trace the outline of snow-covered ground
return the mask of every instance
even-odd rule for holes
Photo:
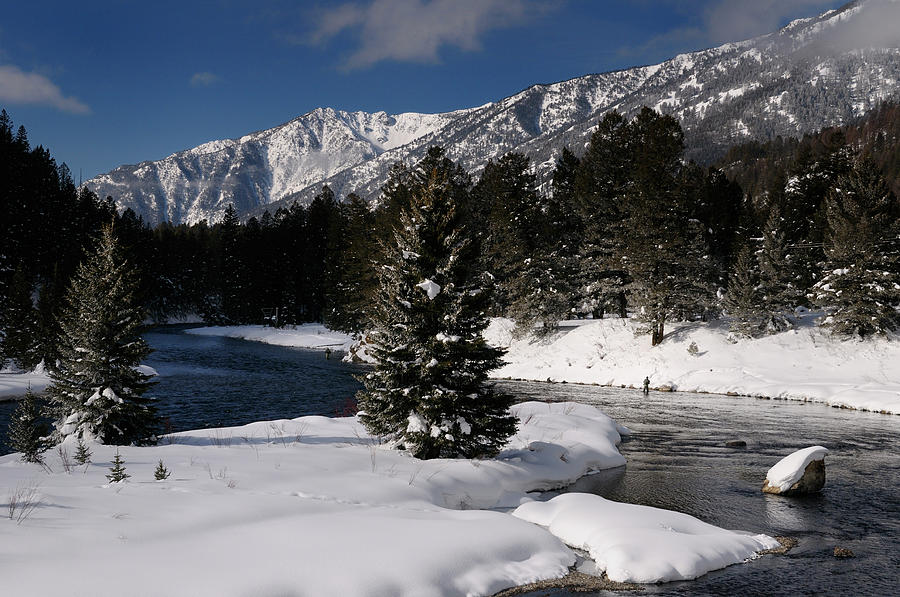
[[[43,393],[52,381],[41,363],[35,370],[30,372],[25,372],[10,370],[0,370],[0,401],[14,400],[24,396],[29,386],[34,393]],[[156,376],[157,372],[151,367],[142,364],[137,369],[147,375]]]
[[[514,338],[512,321],[495,319],[484,335],[492,344],[508,348],[505,366],[493,372],[494,377],[544,381],[548,380],[605,385],[640,387],[645,376],[650,377],[651,387],[667,386],[678,391],[746,395],[822,402],[832,405],[900,415],[900,341],[883,339],[838,341],[813,324],[814,315],[805,315],[798,329],[757,339],[733,339],[724,322],[679,324],[670,324],[664,342],[651,348],[649,336],[634,336],[637,324],[630,320],[616,319],[564,323],[559,332],[545,338]],[[697,348],[695,355],[687,351],[693,342]]]
[[[300,325],[277,328],[258,325],[236,326],[220,326],[204,327],[187,329],[186,333],[195,335],[216,336],[222,336],[266,343],[276,345],[315,349],[331,348],[335,350],[348,350],[354,340],[349,335],[330,330],[321,324],[308,323]]]
[[[814,315],[805,315],[798,329],[753,340],[733,338],[724,322],[681,324],[670,324],[664,343],[651,348],[648,336],[634,336],[637,324],[630,320],[614,319],[563,322],[559,332],[545,338],[515,338],[511,320],[495,319],[484,335],[491,343],[508,349],[505,359],[507,365],[493,372],[494,377],[502,378],[639,387],[646,375],[654,388],[666,386],[678,391],[745,395],[822,402],[836,406],[900,415],[900,341],[881,339],[839,341],[814,325]],[[189,334],[233,337],[279,345],[318,349],[350,350],[354,344],[351,336],[329,330],[319,323],[279,329],[261,326],[204,327],[187,330]],[[0,373],[0,399],[23,395],[28,384],[39,393],[49,383],[45,375]],[[693,342],[698,347],[695,355],[687,351]]]
[[[401,452],[380,447],[353,418],[312,417],[256,423],[241,427],[177,433],[157,447],[123,447],[118,449],[130,479],[112,484],[105,478],[116,448],[92,444],[94,463],[66,472],[57,453],[47,454],[48,471],[10,455],[0,457],[0,499],[19,498],[10,519],[0,519],[0,586],[7,595],[236,595],[488,595],[506,587],[564,575],[577,557],[562,541],[584,543],[561,528],[590,528],[588,547],[594,554],[605,524],[615,536],[655,533],[668,539],[650,551],[606,544],[600,568],[615,566],[617,578],[651,581],[671,578],[675,561],[682,578],[741,561],[774,542],[771,538],[724,531],[677,513],[645,508],[632,517],[618,515],[612,508],[639,508],[577,497],[575,504],[556,498],[551,510],[530,503],[527,491],[564,485],[591,470],[624,465],[616,446],[625,430],[593,407],[571,403],[549,404],[532,402],[515,406],[521,425],[506,449],[496,459],[418,461]],[[154,481],[154,470],[161,459],[172,474],[168,480]],[[18,520],[30,501],[37,507]]]
[[[29,387],[36,393],[42,393],[51,382],[41,363],[33,372],[24,372],[12,369],[6,369],[0,370],[0,401],[15,399],[24,395]]]

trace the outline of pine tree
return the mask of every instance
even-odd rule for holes
[[[862,161],[849,174],[839,178],[836,187],[830,191],[826,199],[828,228],[825,250],[824,276],[815,285],[811,296],[817,304],[826,310],[828,315],[823,324],[839,335],[864,337],[898,329],[900,324],[900,204],[872,162]]]
[[[491,299],[489,277],[476,271],[478,247],[463,226],[466,209],[453,185],[454,164],[422,162],[414,173],[411,206],[402,210],[392,242],[386,242],[383,251],[385,261],[378,270],[380,283],[373,315],[375,327],[373,353],[378,362],[374,371],[364,378],[365,390],[359,393],[360,419],[371,433],[404,447],[419,458],[495,455],[515,429],[515,419],[508,412],[512,397],[486,383],[488,372],[500,365],[503,351],[487,345],[481,334],[487,325],[486,311]]]
[[[61,440],[71,436],[96,439],[103,443],[121,445],[151,441],[157,426],[157,419],[150,399],[142,396],[151,384],[149,376],[136,369],[151,350],[140,335],[145,315],[141,307],[135,303],[134,294],[137,284],[137,273],[121,256],[112,225],[104,227],[95,251],[79,267],[68,290],[59,323],[61,329],[59,366],[51,371],[52,384],[48,390],[56,420],[56,430]]]
[[[559,321],[566,319],[571,311],[571,289],[568,284],[565,267],[559,256],[549,251],[545,252],[538,250],[533,257],[524,257],[522,271],[508,286],[511,296],[515,297],[509,307],[508,314],[516,323],[519,332],[529,332],[534,331],[540,335],[548,334],[558,329]],[[539,328],[535,329],[535,324],[540,324]]]
[[[221,244],[221,262],[220,295],[221,315],[226,323],[235,324],[244,322],[248,315],[248,308],[245,301],[247,292],[246,283],[247,278],[243,254],[241,250],[241,229],[240,222],[233,204],[229,204],[221,221],[217,227]]]
[[[675,118],[644,108],[630,125],[630,142],[633,146],[628,185],[624,192],[625,218],[621,230],[624,234],[619,243],[619,257],[629,278],[628,288],[636,319],[644,324],[640,331],[650,333],[653,347],[663,341],[666,322],[670,320],[687,320],[708,315],[714,296],[713,283],[714,271],[701,222],[696,219],[698,197],[691,178],[682,171],[683,133]]]
[[[21,369],[30,371],[40,362],[41,356],[38,314],[33,302],[32,295],[33,287],[26,274],[22,266],[16,269],[13,277],[11,291],[3,311],[0,315],[0,329],[4,329],[3,352],[6,358],[11,359],[15,365]]]
[[[627,317],[626,287],[629,281],[627,272],[621,259],[628,233],[624,226],[628,207],[625,194],[632,178],[635,165],[634,129],[620,113],[611,110],[601,119],[576,170],[574,184],[574,196],[579,217],[583,227],[575,279],[577,310],[586,315],[601,317],[608,311],[614,311],[621,317]]]
[[[92,456],[92,451],[88,448],[83,439],[79,437],[77,443],[76,451],[73,457],[77,465],[84,465],[90,463]]]
[[[762,302],[768,318],[766,329],[769,333],[780,332],[794,327],[793,314],[794,310],[803,300],[803,292],[795,260],[787,241],[780,204],[776,202],[770,206],[768,218],[763,228],[763,240],[758,256],[760,272],[760,289],[762,296]]]
[[[351,194],[346,203],[340,205],[342,220],[341,246],[335,265],[333,282],[326,297],[329,307],[325,317],[325,323],[329,328],[352,334],[358,334],[364,331],[368,324],[367,314],[370,309],[377,284],[375,273],[375,255],[376,251],[375,228],[375,215],[358,195]]]
[[[41,454],[46,448],[46,437],[49,433],[49,427],[42,419],[36,397],[29,386],[24,397],[18,404],[12,414],[9,425],[8,438],[10,447],[14,450],[22,453],[22,461],[38,463],[43,462]]]
[[[111,466],[109,469],[110,473],[106,475],[107,478],[110,483],[115,483],[123,481],[131,477],[126,473],[126,469],[124,465],[124,462],[121,457],[118,450],[117,450]]]
[[[486,226],[487,230],[482,241],[483,268],[495,277],[496,285],[494,313],[504,315],[517,296],[513,289],[519,278],[525,274],[525,261],[541,249],[540,244],[543,236],[544,220],[540,198],[538,194],[536,177],[530,170],[530,161],[524,154],[509,153],[496,160],[489,161],[473,191],[479,209],[486,219],[478,225]]]
[[[759,287],[759,270],[754,251],[750,245],[744,244],[738,252],[729,277],[727,290],[724,301],[725,314],[730,317],[730,328],[733,333],[746,337],[755,337],[764,329],[767,319]]]
[[[154,476],[155,480],[159,481],[168,479],[171,473],[164,465],[163,461],[159,460],[158,464],[154,472]]]

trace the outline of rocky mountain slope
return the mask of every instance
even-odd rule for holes
[[[578,152],[583,148],[600,115],[613,108],[630,115],[645,105],[678,116],[686,131],[689,157],[710,162],[735,142],[800,134],[853,119],[900,93],[900,33],[871,35],[870,23],[877,23],[883,12],[900,15],[896,0],[861,0],[816,17],[794,21],[776,33],[678,56],[661,64],[586,76],[549,85],[535,85],[503,100],[475,108],[434,115],[410,113],[395,115],[318,109],[278,127],[233,140],[215,141],[156,161],[120,167],[85,183],[101,196],[112,195],[122,209],[130,207],[149,221],[193,222],[220,217],[230,202],[244,215],[311,198],[326,183],[341,197],[353,191],[368,199],[376,198],[393,162],[417,162],[431,145],[443,145],[451,156],[475,174],[488,159],[514,150],[530,155],[540,175],[548,175],[561,148],[566,145]]]

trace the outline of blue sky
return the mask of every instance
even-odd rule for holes
[[[322,105],[347,110],[440,112],[479,105],[506,97],[534,83],[553,82],[587,74],[659,62],[680,53],[768,32],[795,18],[815,15],[845,2],[814,0],[365,0],[338,2],[272,0],[134,1],[37,1],[9,2],[0,15],[0,107],[6,108],[16,125],[25,125],[32,145],[44,144],[59,161],[68,163],[76,182],[123,164],[156,159],[213,139],[236,137],[280,124]]]

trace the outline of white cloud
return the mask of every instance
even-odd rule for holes
[[[220,77],[210,72],[197,72],[190,78],[190,85],[194,87],[207,87],[215,83],[220,80]]]
[[[307,39],[307,43],[320,44],[347,30],[358,37],[359,45],[345,61],[344,66],[349,69],[364,68],[385,60],[425,63],[439,62],[439,50],[446,45],[468,51],[480,50],[482,37],[490,30],[516,25],[549,8],[554,2],[530,0],[372,0],[366,3],[349,3],[319,13],[315,29]]]
[[[37,73],[27,73],[13,65],[0,65],[0,101],[16,104],[51,106],[62,111],[77,114],[88,114],[92,111],[88,106],[76,98],[64,96],[58,86],[51,81],[45,76]]]
[[[709,5],[704,12],[704,23],[709,41],[716,43],[742,40],[777,30],[785,19],[796,18],[800,15],[815,15],[835,6],[835,0],[718,0]]]
[[[777,31],[787,20],[815,16],[842,5],[840,0],[698,0],[691,2],[683,0],[659,0],[669,4],[684,13],[694,10],[698,16],[693,24],[673,29],[649,39],[641,45],[621,48],[620,53],[627,56],[638,56],[656,59],[682,52],[732,41],[739,41]],[[860,12],[833,29],[822,33],[820,49],[839,51],[872,45],[882,47],[900,45],[900,0],[863,0]],[[647,5],[650,0],[630,0],[634,3]]]

